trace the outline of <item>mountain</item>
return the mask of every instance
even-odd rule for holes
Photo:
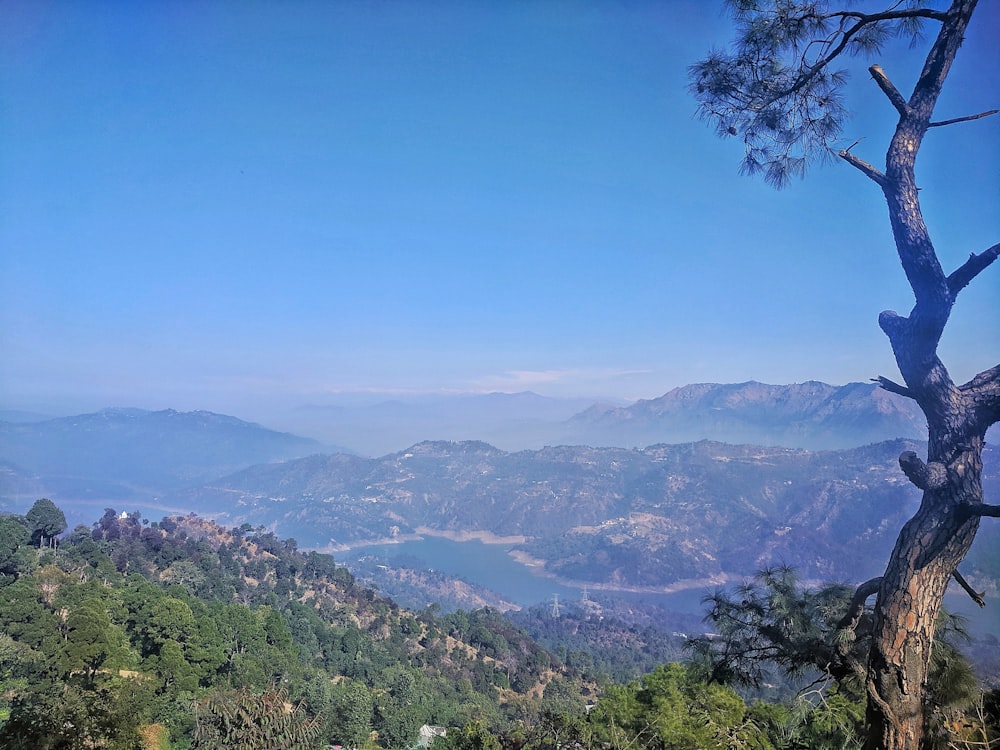
[[[255,464],[305,456],[326,449],[316,441],[278,432],[228,416],[203,411],[185,412],[116,408],[83,415],[32,422],[0,422],[0,496],[36,498],[44,494],[75,499],[90,497],[121,503],[132,497],[158,495],[168,490],[202,482]]]
[[[815,580],[861,580],[881,570],[898,530],[919,503],[919,492],[902,476],[896,459],[903,450],[923,450],[918,443],[896,440],[848,450],[822,451],[730,445],[710,441],[636,449],[565,447],[509,453],[481,442],[425,442],[375,460],[346,455],[316,456],[275,465],[255,466],[212,484],[178,493],[171,499],[176,506],[195,508],[228,524],[265,525],[317,549],[338,550],[376,542],[442,536],[503,541],[517,557],[545,574],[601,589],[664,591],[711,584],[748,575],[766,565],[784,563],[798,567],[803,578]],[[998,485],[997,451],[986,449],[987,485]]]
[[[404,396],[367,402],[344,400],[334,404],[315,404],[303,406],[282,418],[280,422],[297,433],[316,436],[325,441],[350,446],[355,452],[376,456],[399,450],[420,441],[431,439],[450,440],[484,440],[511,450],[541,446],[566,439],[562,425],[574,415],[592,404],[590,400],[545,397],[531,392],[513,393],[459,394]]]
[[[815,450],[848,448],[893,438],[921,439],[926,433],[926,421],[914,402],[872,384],[858,383],[836,386],[814,381],[788,385],[770,385],[752,381],[739,384],[694,384],[674,389],[659,398],[639,401],[627,407],[594,406],[574,416],[566,426],[567,432],[579,438],[575,442],[603,445],[639,446],[665,442],[678,443],[706,439],[726,442],[806,448]]]
[[[913,402],[868,382],[838,386],[812,381],[800,384],[772,385],[755,382],[735,384],[698,383],[677,388],[659,397],[632,403],[595,403],[589,400],[548,398],[530,392],[506,394],[405,396],[371,402],[343,400],[334,404],[303,406],[279,420],[286,429],[351,447],[354,451],[371,456],[383,455],[425,440],[482,440],[506,450],[538,449],[551,444],[639,447],[661,443],[682,443],[706,439],[735,444],[758,444],[813,449],[847,448],[895,438],[923,439],[926,433],[924,417]]]

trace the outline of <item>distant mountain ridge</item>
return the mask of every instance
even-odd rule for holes
[[[774,386],[751,381],[737,384],[700,383],[678,387],[658,397],[628,404],[541,396],[532,392],[473,394],[399,395],[384,400],[343,397],[334,403],[305,405],[281,417],[282,428],[349,447],[355,452],[371,456],[385,455],[426,440],[483,440],[506,451],[538,449],[548,445],[581,445],[632,447],[703,440],[816,449],[847,448],[900,437],[924,439],[925,420],[914,402],[867,382],[835,386],[816,381]]]
[[[599,587],[659,590],[746,574],[771,561],[798,565],[806,577],[825,580],[866,578],[878,571],[896,534],[920,497],[902,475],[897,460],[902,449],[924,450],[919,443],[898,439],[827,452],[778,445],[782,442],[835,442],[849,435],[907,432],[923,438],[922,423],[906,400],[863,383],[837,387],[815,382],[787,386],[695,384],[628,407],[593,407],[572,417],[579,435],[619,435],[620,444],[604,439],[553,442],[538,449],[503,450],[483,441],[421,441],[375,458],[336,452],[314,441],[216,413],[120,409],[30,423],[0,423],[0,510],[21,511],[45,495],[84,519],[105,508],[211,514],[226,523],[263,525],[298,538],[303,545],[331,549],[389,539],[439,535],[462,539],[471,534],[507,538],[519,560],[538,562],[550,575]],[[988,495],[999,492],[996,451],[989,445],[984,457]],[[728,435],[726,440],[683,441],[685,430]],[[474,403],[510,407],[512,400],[500,394]],[[527,410],[539,397],[523,393],[514,400]],[[628,447],[643,429],[651,438],[640,447]],[[554,425],[566,434],[566,419]]]
[[[0,462],[5,468],[0,474],[0,495],[9,495],[19,487],[33,493],[50,492],[56,496],[84,492],[120,501],[145,491],[157,494],[165,490],[200,483],[255,464],[300,457],[326,449],[317,441],[275,431],[229,416],[204,411],[180,412],[171,409],[156,411],[128,408],[108,408],[95,413],[31,422],[0,422]],[[14,489],[8,483],[16,478]]]
[[[913,402],[869,384],[829,385],[813,381],[785,386],[750,382],[738,384],[694,384],[674,389],[660,397],[628,405],[592,404],[579,400],[544,397],[530,392],[425,397],[393,402],[345,403],[339,406],[313,406],[301,410],[302,426],[330,441],[326,444],[212,412],[114,408],[71,417],[24,420],[11,412],[12,421],[0,421],[0,509],[45,495],[90,506],[95,512],[108,505],[169,510],[158,498],[177,487],[196,485],[258,464],[336,451],[365,453],[381,445],[399,446],[374,455],[386,455],[406,446],[429,440],[484,440],[507,451],[535,450],[554,445],[584,445],[628,448],[703,440],[814,449],[846,448],[900,437],[924,439],[924,419]]]
[[[915,403],[872,384],[858,383],[834,386],[816,381],[787,385],[771,385],[751,381],[738,384],[694,384],[676,388],[656,399],[642,400],[626,407],[593,407],[574,416],[568,423],[568,432],[578,434],[584,442],[592,444],[639,446],[662,442],[679,443],[706,439],[730,443],[793,447],[817,450],[847,448],[895,438],[924,439],[926,432],[926,421]]]
[[[342,403],[304,405],[285,417],[283,424],[294,432],[316,436],[330,442],[348,446],[356,452],[372,456],[384,455],[425,440],[484,440],[511,450],[536,447],[555,442],[573,442],[572,437],[565,434],[562,425],[575,414],[591,405],[593,400],[578,398],[552,398],[528,391],[519,393],[439,394],[394,397],[369,403],[346,400]]]

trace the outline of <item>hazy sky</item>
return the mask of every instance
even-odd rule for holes
[[[331,0],[324,2],[60,2],[3,0],[0,17],[0,406],[63,414],[113,405],[222,411],[250,417],[260,403],[323,403],[344,392],[533,391],[554,396],[653,397],[690,382],[849,382],[897,372],[876,321],[880,309],[910,310],[911,296],[895,257],[884,206],[875,185],[843,163],[820,167],[782,193],[736,174],[742,150],[693,118],[694,103],[686,92],[686,67],[731,36],[729,22],[711,0]],[[918,163],[925,213],[947,271],[1000,239],[1000,116],[931,131]],[[1000,3],[982,2],[936,115],[942,120],[1000,106]],[[1000,340],[1000,268],[992,268],[961,296],[941,353],[958,381],[997,363]],[[859,115],[844,131],[857,156],[881,164],[895,113],[860,67],[848,96]],[[886,54],[880,64],[906,92],[924,57]]]

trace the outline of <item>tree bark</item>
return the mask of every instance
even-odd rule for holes
[[[926,491],[918,512],[902,529],[882,580],[876,605],[873,646],[869,658],[869,698],[867,714],[870,729],[868,747],[898,750],[919,748],[923,734],[923,710],[927,671],[934,635],[934,628],[948,581],[972,544],[978,525],[978,516],[963,521],[955,507],[982,500],[980,457],[983,443],[981,438],[966,450],[960,450],[949,466],[950,482],[943,488]],[[938,442],[945,446],[959,442],[954,435],[943,435],[938,432]]]

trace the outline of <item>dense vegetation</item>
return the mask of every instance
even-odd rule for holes
[[[460,726],[475,718],[496,725],[536,714],[548,704],[542,691],[553,682],[568,681],[582,709],[586,688],[546,652],[492,610],[441,616],[406,611],[360,585],[327,555],[298,551],[295,541],[248,528],[227,530],[196,517],[167,518],[155,523],[109,511],[90,529],[78,526],[56,547],[32,545],[33,523],[26,517],[0,516],[0,747],[138,747],[141,735],[168,738],[160,747],[213,747],[219,740],[208,727],[225,711],[225,702],[251,706],[250,697],[279,689],[307,721],[320,723],[315,736],[326,742],[359,747],[373,740],[383,747],[412,746],[422,724]]]
[[[63,513],[50,501],[40,501],[24,516],[0,515],[0,748],[99,748],[178,750],[185,748],[407,748],[416,745],[423,724],[449,729],[434,741],[435,749],[554,748],[575,743],[584,748],[843,747],[855,743],[862,701],[847,685],[779,704],[748,702],[730,687],[710,680],[707,662],[656,664],[657,658],[683,658],[678,639],[663,638],[661,632],[570,608],[556,621],[538,611],[522,613],[517,625],[492,608],[443,614],[436,607],[411,612],[361,586],[329,556],[299,550],[294,539],[283,540],[260,528],[227,529],[193,515],[154,522],[109,510],[90,528],[81,525],[66,535]],[[990,696],[974,690],[946,717],[958,727],[946,737],[953,742],[960,730],[973,739],[989,731]],[[550,650],[541,647],[520,625],[530,628]]]
[[[696,616],[679,614],[647,605],[648,610],[639,615],[625,603],[603,596],[600,604],[590,599],[562,604],[558,617],[553,617],[550,607],[538,606],[507,614],[508,618],[528,632],[534,640],[555,654],[570,667],[602,683],[607,680],[623,684],[640,678],[664,663],[682,660],[687,656],[688,632],[701,632],[703,627]]]

